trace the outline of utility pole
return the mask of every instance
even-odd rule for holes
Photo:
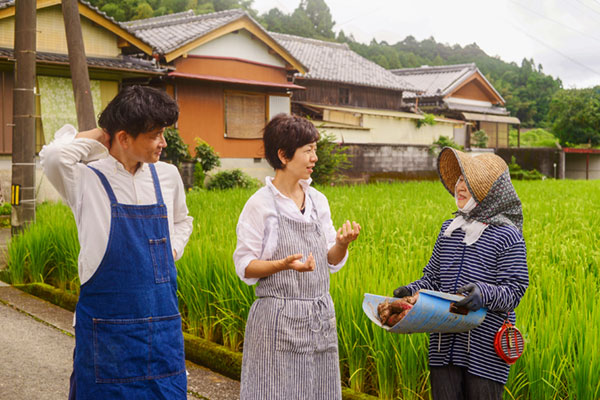
[[[35,134],[36,124],[35,95],[36,57],[36,0],[17,0],[15,6],[15,33],[14,37],[15,71],[15,82],[13,96],[13,120],[12,165],[12,179],[11,194],[12,214],[11,218],[12,234],[20,233],[29,223],[35,222]]]
[[[79,130],[82,131],[92,129],[96,127],[96,120],[91,93],[87,63],[81,27],[80,16],[78,9],[78,0],[62,0],[62,7],[66,36],[70,68]]]

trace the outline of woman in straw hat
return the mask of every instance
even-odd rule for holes
[[[525,243],[522,234],[522,212],[521,203],[511,182],[507,164],[495,154],[484,154],[474,157],[451,148],[444,148],[438,158],[438,172],[445,188],[454,196],[458,210],[455,218],[444,222],[429,261],[424,269],[422,278],[394,291],[394,297],[402,297],[414,294],[422,288],[449,293],[462,293],[467,296],[456,304],[474,311],[486,306],[488,311],[483,323],[472,331],[463,333],[430,333],[429,359],[430,379],[433,399],[501,399],[510,368],[495,352],[494,341],[496,333],[507,317],[514,325],[515,319],[514,311],[528,287],[528,274]]]

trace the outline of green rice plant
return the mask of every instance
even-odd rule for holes
[[[34,224],[29,229],[28,235],[24,236],[28,253],[28,263],[25,272],[25,278],[27,282],[44,282],[51,271],[46,268],[50,261],[50,247],[47,242],[46,237],[46,233],[42,227]]]
[[[7,247],[6,253],[7,259],[7,267],[9,274],[10,280],[12,284],[21,284],[25,283],[25,267],[28,261],[28,253],[25,245],[26,239],[23,234],[12,237]]]
[[[600,399],[600,353],[596,350],[599,345],[600,307],[600,184],[596,181],[546,181],[519,181],[514,184],[524,206],[524,237],[527,245],[530,285],[517,310],[517,325],[526,339],[525,353],[511,369],[504,399]],[[430,399],[427,360],[428,334],[401,335],[384,332],[364,315],[361,304],[365,292],[389,296],[396,287],[419,279],[430,256],[441,225],[456,208],[453,199],[438,182],[400,183],[318,188],[328,197],[334,224],[338,228],[346,219],[358,221],[363,228],[360,238],[350,246],[348,261],[340,271],[331,275],[331,292],[336,308],[342,383],[354,389],[390,399]],[[240,212],[254,190],[235,189],[226,191],[193,191],[188,194],[188,206],[194,219],[194,230],[183,256],[177,263],[180,306],[186,330],[237,350],[243,349],[243,334],[248,311],[254,299],[254,288],[243,283],[236,275],[232,258],[236,243],[235,229]],[[8,247],[9,269],[13,282],[21,282],[37,275],[59,286],[64,279],[66,288],[77,284],[76,263],[78,251],[76,230],[69,210],[63,205],[39,206],[36,225],[42,231],[15,236]],[[27,234],[45,243],[52,250],[44,250],[27,238]],[[39,254],[46,254],[50,262],[36,261],[33,274],[30,267],[32,254],[34,260],[42,260]]]
[[[235,229],[237,218],[245,202],[253,192],[253,190],[233,189],[226,192],[216,191],[191,191],[188,195],[188,206],[191,214],[195,217],[194,230],[182,258],[177,262],[179,294],[182,301],[186,306],[183,312],[184,319],[191,328],[190,332],[200,336],[226,345],[233,350],[241,350],[245,323],[249,309],[254,299],[253,288],[240,282],[235,273],[232,256],[236,244]]]
[[[79,287],[77,275],[77,258],[79,251],[75,221],[69,208],[61,203],[55,204],[45,203],[38,206],[36,212],[36,223],[31,225],[21,234],[13,237],[8,244],[7,249],[8,260],[7,265],[13,283],[47,282],[61,288],[77,292]]]

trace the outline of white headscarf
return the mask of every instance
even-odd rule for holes
[[[443,234],[444,236],[449,237],[452,235],[453,231],[459,228],[465,232],[465,236],[462,241],[468,246],[476,242],[480,237],[488,225],[479,221],[471,220],[469,221],[460,215],[454,218]],[[455,189],[455,200],[459,211],[467,215],[477,206],[477,203],[472,196],[462,209],[458,205],[458,201]]]

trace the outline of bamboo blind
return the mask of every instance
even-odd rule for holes
[[[266,97],[262,95],[239,93],[225,93],[225,129],[227,138],[250,139],[258,139],[262,138],[262,131],[266,122]]]

